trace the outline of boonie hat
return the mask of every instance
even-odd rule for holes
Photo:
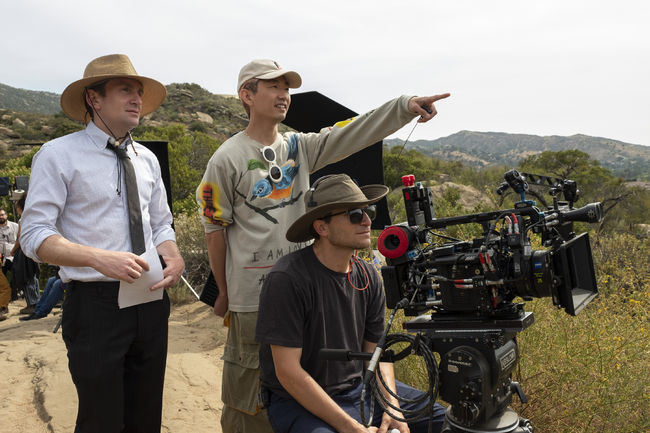
[[[256,59],[245,65],[240,71],[238,79],[237,92],[241,89],[242,85],[247,81],[254,78],[261,79],[272,79],[285,76],[288,82],[290,88],[298,88],[302,85],[302,80],[299,74],[294,71],[288,71],[281,68],[277,62],[269,59]]]
[[[289,228],[286,234],[287,241],[296,242],[305,242],[314,238],[311,228],[313,221],[323,218],[336,209],[362,207],[375,203],[388,194],[390,188],[379,184],[373,184],[360,187],[346,174],[336,174],[324,176],[316,180],[310,189],[306,193],[304,198],[306,209],[306,213],[295,221]]]
[[[84,99],[84,92],[86,88],[102,81],[114,78],[128,78],[138,80],[143,86],[142,106],[140,115],[144,116],[156,110],[162,103],[166,95],[166,89],[164,85],[153,79],[138,75],[129,58],[123,54],[111,54],[94,59],[87,66],[84,72],[83,78],[68,85],[62,94],[60,100],[62,109],[67,116],[74,120],[85,122],[87,117]]]

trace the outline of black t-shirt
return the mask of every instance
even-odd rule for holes
[[[356,288],[363,288],[369,279],[368,287],[364,290],[356,290],[348,281],[348,274],[332,271],[321,263],[314,254],[312,247],[308,246],[280,259],[266,278],[261,291],[255,339],[260,343],[260,363],[263,385],[280,395],[290,397],[277,380],[269,344],[302,349],[301,365],[329,395],[334,395],[350,387],[356,378],[361,378],[363,371],[362,361],[326,361],[318,359],[320,348],[344,349],[358,352],[362,351],[363,340],[376,343],[383,333],[385,299],[380,279],[374,268],[361,260],[353,264],[350,279]]]

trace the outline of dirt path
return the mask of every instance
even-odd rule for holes
[[[0,368],[2,396],[0,400],[0,431],[19,433],[68,433],[74,430],[77,400],[75,389],[68,372],[66,350],[59,330],[55,335],[52,331],[61,316],[52,314],[41,320],[22,322],[18,320],[18,311],[25,305],[19,301],[10,305],[10,318],[0,323]],[[162,432],[184,433],[221,432],[219,421],[221,413],[220,391],[223,344],[225,340],[225,329],[218,318],[202,303],[197,302],[172,309],[169,325],[169,345],[165,383]]]

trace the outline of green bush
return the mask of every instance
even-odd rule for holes
[[[204,230],[197,212],[192,213],[181,214],[176,217],[174,223],[176,234],[178,247],[185,262],[185,277],[188,282],[199,295],[210,271],[207,253],[207,247],[205,239]],[[179,304],[196,301],[196,298],[187,287],[184,282],[180,281],[178,285],[173,289],[169,291],[170,299],[172,303]]]

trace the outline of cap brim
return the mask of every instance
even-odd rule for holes
[[[324,217],[334,210],[342,208],[350,208],[366,206],[377,202],[388,194],[389,188],[383,185],[375,184],[361,187],[362,191],[368,200],[349,202],[339,202],[329,203],[315,207],[297,219],[288,229],[285,238],[291,242],[306,242],[314,238],[311,229],[313,221]]]
[[[74,82],[67,86],[61,96],[60,101],[61,107],[64,113],[72,119],[84,122],[88,119],[86,115],[86,107],[84,101],[84,89],[94,83],[115,78],[127,78],[139,81],[143,87],[143,98],[140,116],[142,117],[154,111],[161,105],[165,98],[167,92],[165,86],[156,80],[146,77],[134,75],[122,75],[101,75],[83,79]]]
[[[287,80],[289,88],[299,88],[302,84],[302,80],[300,76],[297,72],[293,71],[286,71],[281,69],[279,70],[270,72],[256,77],[256,78],[261,79],[272,79],[284,76]]]

